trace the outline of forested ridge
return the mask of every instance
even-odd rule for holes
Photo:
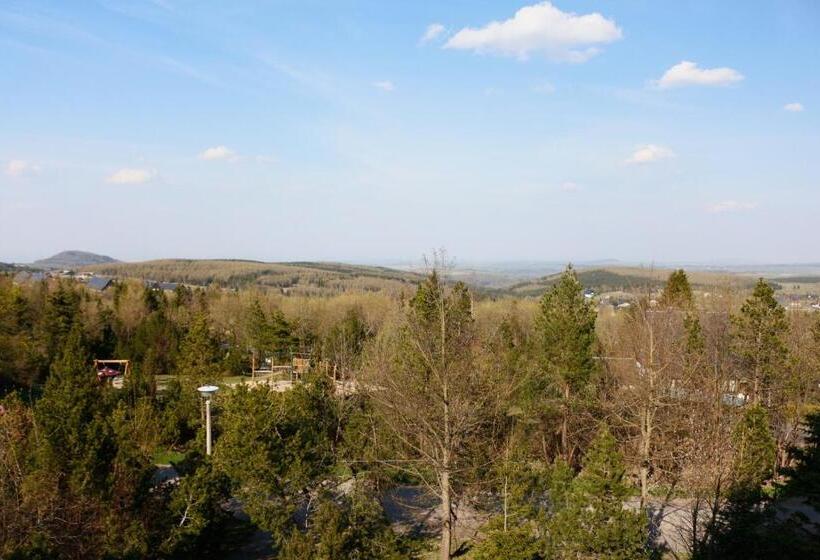
[[[423,276],[383,276],[390,289],[348,283],[345,290],[285,293],[261,287],[271,265],[238,261],[221,269],[206,289],[180,285],[173,293],[123,278],[101,294],[64,278],[21,284],[0,275],[0,558],[230,558],[264,534],[263,557],[286,559],[463,558],[467,559],[810,558],[820,549],[820,313],[784,310],[764,279],[749,287],[731,285],[708,299],[696,293],[683,269],[633,291],[628,308],[602,313],[570,266],[534,298],[490,297],[448,280],[446,266]],[[209,382],[221,387],[213,399],[214,450],[206,457],[202,402],[196,388]],[[129,359],[122,387],[97,379],[93,359]],[[406,507],[398,520],[393,496],[411,492],[431,504],[423,520]],[[281,377],[249,376],[252,364],[293,370]],[[345,266],[294,265],[319,274],[347,273]],[[188,281],[199,269],[153,280]],[[297,371],[295,358],[311,365]]]
[[[315,296],[322,295],[335,295],[346,291],[359,292],[364,291],[375,292],[384,291],[396,293],[419,281],[421,275],[382,267],[318,262],[267,263],[258,261],[221,259],[214,260],[165,259],[132,263],[112,263],[89,266],[83,269],[99,274],[117,277],[166,282],[175,282],[198,286],[216,286],[235,289],[260,288],[271,288],[290,293]]]

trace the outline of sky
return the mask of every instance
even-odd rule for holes
[[[68,249],[89,250],[127,261],[171,257],[384,262],[416,258],[442,247],[457,261],[575,261],[610,259],[644,262],[759,263],[820,262],[820,4],[814,0],[660,1],[328,1],[210,2],[200,0],[5,2],[0,14],[0,261],[26,262]]]

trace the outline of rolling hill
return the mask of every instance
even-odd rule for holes
[[[327,295],[344,292],[381,291],[395,292],[411,290],[423,276],[412,272],[405,272],[377,266],[363,266],[334,263],[301,262],[275,263],[241,260],[210,260],[165,259],[132,263],[111,263],[88,266],[82,269],[101,275],[167,282],[175,282],[201,286],[215,286],[225,288],[237,288],[252,287],[276,289],[286,293],[310,295]]]
[[[600,268],[578,269],[578,275],[579,279],[584,287],[598,292],[627,291],[648,287],[659,288],[664,285],[672,269],[632,267],[610,267]],[[720,272],[686,271],[690,281],[694,288],[702,288],[733,285],[742,288],[752,287],[756,278]],[[541,294],[558,280],[560,273],[555,273],[535,280],[518,283],[508,288],[509,293],[520,296],[532,296]]]
[[[31,264],[32,268],[45,269],[69,269],[73,270],[92,265],[108,263],[115,263],[120,262],[111,257],[83,251],[73,250],[61,252],[45,259],[38,260]]]

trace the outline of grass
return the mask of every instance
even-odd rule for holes
[[[155,465],[168,465],[174,462],[179,462],[184,459],[185,455],[180,452],[168,449],[159,449],[154,452],[152,459]]]

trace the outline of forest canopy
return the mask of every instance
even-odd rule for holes
[[[68,278],[19,283],[0,275],[0,558],[217,558],[254,551],[269,558],[454,558],[531,560],[593,558],[803,558],[818,546],[820,497],[820,313],[785,309],[765,279],[750,286],[724,285],[707,296],[679,269],[664,282],[644,284],[629,292],[628,305],[614,306],[589,291],[571,266],[532,297],[476,291],[436,266],[426,276],[383,273],[388,290],[344,280],[343,289],[285,292],[261,280],[273,272],[257,263],[240,262],[208,273],[176,263],[161,280],[182,282],[173,292],[123,277],[102,293]],[[214,453],[205,454],[204,404],[196,388],[207,383],[220,387],[212,401]],[[95,360],[128,360],[128,372],[104,372]],[[344,268],[301,266],[317,274],[338,274]],[[185,285],[195,276],[207,288]]]

